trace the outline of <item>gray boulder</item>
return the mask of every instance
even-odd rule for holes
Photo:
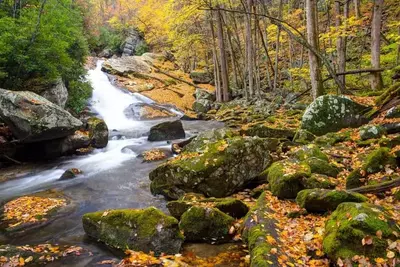
[[[0,89],[0,117],[10,128],[14,136],[21,140],[24,143],[28,143],[55,139],[65,137],[75,132],[78,128],[82,126],[82,122],[63,109],[59,106],[32,92],[24,91],[19,91],[17,92]]]
[[[104,62],[103,65],[102,70],[106,72],[111,74],[115,74],[123,76],[128,74],[143,73],[147,74],[151,72],[151,68],[147,61],[143,57],[135,56],[126,56],[119,58],[111,58]]]
[[[131,29],[128,36],[125,40],[123,47],[123,56],[130,56],[134,55],[138,52],[138,48],[139,48],[144,45],[145,45],[145,42],[142,35],[141,36],[140,32],[135,29]]]
[[[362,140],[366,140],[375,138],[379,138],[386,133],[386,132],[385,128],[379,125],[366,125],[362,127],[361,127],[359,131],[361,141]]]
[[[344,128],[356,128],[368,122],[368,119],[362,115],[369,110],[369,108],[359,104],[344,96],[325,95],[317,98],[306,110],[302,118],[302,123],[301,128],[307,130],[312,133],[319,136],[331,132],[336,132]]]
[[[212,74],[208,72],[205,71],[201,72],[197,71],[192,71],[190,74],[190,78],[192,79],[194,83],[199,84],[206,84],[210,83],[213,79]]]
[[[42,92],[41,95],[42,96],[51,102],[63,108],[64,108],[66,103],[68,99],[68,91],[62,79],[58,79],[54,85],[53,85],[48,89]]]
[[[175,120],[177,121],[172,121],[164,122],[154,126],[150,129],[150,133],[148,137],[149,142],[150,141],[163,141],[180,139],[185,138],[185,134],[182,123],[180,120]]]
[[[196,113],[206,113],[210,110],[212,109],[212,104],[213,102],[209,100],[205,99],[201,99],[197,100],[193,103],[192,108]]]
[[[137,251],[142,251],[148,253],[151,251],[158,255],[162,253],[169,254],[174,254],[179,253],[184,238],[180,232],[177,219],[166,215],[154,207],[141,210],[130,209],[116,210],[109,210],[85,214],[82,219],[84,229],[87,235],[106,244],[111,247],[123,250],[129,249]]]

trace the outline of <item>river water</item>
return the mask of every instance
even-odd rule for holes
[[[58,244],[77,245],[89,250],[94,254],[90,257],[78,257],[61,264],[63,266],[92,266],[104,259],[109,259],[120,255],[113,253],[102,245],[86,237],[82,227],[81,218],[84,213],[107,209],[156,207],[166,211],[165,200],[159,196],[154,196],[150,193],[148,173],[157,166],[159,162],[146,163],[138,156],[141,152],[154,148],[171,148],[167,142],[148,142],[147,137],[150,127],[165,120],[142,121],[129,119],[124,115],[124,109],[134,103],[143,103],[152,104],[152,100],[141,95],[123,91],[115,87],[110,81],[108,76],[101,71],[101,60],[95,69],[88,72],[88,79],[92,84],[94,89],[91,104],[92,109],[104,119],[110,129],[110,140],[107,148],[95,150],[91,155],[81,156],[65,157],[48,164],[46,170],[31,174],[21,178],[0,184],[0,203],[18,196],[34,193],[49,189],[61,190],[73,203],[73,211],[66,216],[55,220],[51,224],[22,236],[15,238],[0,237],[0,244],[5,243],[17,245],[48,243]],[[188,137],[209,129],[222,127],[221,123],[200,121],[188,121],[183,123]],[[72,180],[66,181],[58,181],[59,177],[69,168],[80,168],[84,174]],[[60,262],[55,262],[49,266],[60,266]],[[175,109],[170,111],[179,114]]]

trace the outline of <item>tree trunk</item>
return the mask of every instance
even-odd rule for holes
[[[246,41],[247,61],[247,68],[249,84],[248,93],[249,93],[249,97],[252,98],[254,94],[254,78],[253,57],[253,44],[252,40],[251,21],[251,15],[247,13],[246,18]],[[249,13],[251,12],[253,4],[253,0],[248,0],[247,3],[247,9]]]
[[[212,48],[214,67],[214,75],[216,91],[216,100],[217,102],[221,102],[222,98],[221,99],[220,79],[220,73],[219,68],[218,55],[216,49],[215,38],[214,25],[213,20],[214,16],[213,15],[214,11],[211,11],[210,25],[210,29],[212,38]]]
[[[372,67],[378,69],[380,68],[380,40],[382,21],[382,12],[384,0],[375,0],[374,5],[373,16],[371,28],[371,59]],[[379,90],[383,88],[383,84],[382,77],[380,72],[376,72],[371,74],[371,88],[374,90]]]
[[[317,12],[316,10],[317,4],[316,0],[306,0],[307,29],[307,39],[312,48],[319,51],[318,39],[317,20]],[[312,93],[313,98],[315,99],[323,94],[323,86],[321,76],[321,66],[320,61],[317,55],[311,51],[309,51],[309,63]]]
[[[355,15],[356,19],[359,19],[361,17],[360,4],[360,0],[354,0],[353,3],[354,1],[354,5]]]
[[[228,71],[228,67],[225,48],[224,31],[223,33],[222,16],[221,11],[218,11],[217,24],[217,36],[220,53],[221,72],[222,88],[222,98],[223,102],[225,102],[229,101],[229,88]]]
[[[280,42],[281,28],[279,25],[277,30],[276,45],[276,50],[275,59],[274,74],[275,72],[274,78],[273,89],[275,92],[277,88],[278,72],[279,54],[280,46]],[[283,1],[281,0],[279,2],[278,18],[281,19],[282,15]]]
[[[337,69],[339,73],[342,73],[346,71],[346,46],[347,40],[346,36],[339,36],[336,43],[337,47]],[[338,0],[335,3],[335,14],[336,12],[335,24],[337,28],[338,31],[342,25],[341,14],[341,4]],[[348,11],[348,1],[344,0],[343,6],[344,5],[343,9],[344,19],[346,20],[348,17],[349,12]],[[345,76],[340,76],[339,78],[345,88]],[[345,25],[348,22],[344,21]],[[344,92],[339,92],[342,93]]]

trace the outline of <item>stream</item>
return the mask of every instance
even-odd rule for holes
[[[80,246],[92,252],[94,256],[88,257],[76,257],[63,262],[57,261],[46,266],[95,266],[98,261],[117,257],[120,259],[122,254],[111,251],[101,244],[86,237],[81,222],[82,215],[88,212],[110,209],[131,208],[143,208],[154,206],[166,212],[166,202],[163,197],[152,195],[149,188],[150,182],[148,175],[160,162],[145,163],[142,158],[137,158],[142,152],[154,148],[171,148],[167,142],[148,142],[147,137],[150,127],[168,119],[152,120],[135,120],[127,118],[124,114],[125,108],[134,103],[140,103],[153,104],[152,100],[139,94],[126,92],[115,87],[110,81],[109,77],[101,71],[102,61],[98,61],[96,69],[89,71],[87,78],[92,84],[94,89],[91,104],[91,109],[106,121],[110,132],[109,142],[107,148],[94,150],[90,155],[64,157],[46,165],[46,170],[30,174],[23,177],[0,184],[0,202],[20,196],[51,189],[62,191],[72,201],[74,208],[71,213],[52,222],[44,227],[15,238],[8,238],[0,236],[0,243],[18,245],[48,243]],[[209,129],[223,127],[221,123],[209,121],[183,121],[184,127],[188,137]],[[63,181],[58,180],[65,170],[70,168],[77,168],[83,170],[83,175],[71,180]],[[172,112],[180,116],[179,111],[168,108]]]

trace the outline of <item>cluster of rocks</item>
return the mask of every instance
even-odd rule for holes
[[[0,119],[4,123],[3,127],[9,130],[10,134],[2,134],[1,139],[1,152],[8,157],[17,160],[36,160],[52,158],[64,155],[78,153],[80,149],[102,148],[106,146],[108,142],[108,130],[107,126],[103,120],[93,117],[81,121],[62,108],[64,101],[58,105],[35,93],[27,91],[12,91],[0,89]]]

